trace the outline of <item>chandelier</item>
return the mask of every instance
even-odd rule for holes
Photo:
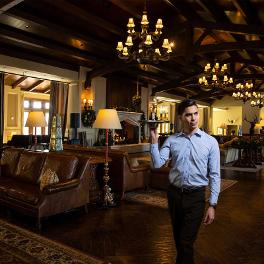
[[[205,91],[209,91],[215,89],[231,87],[233,84],[233,78],[228,76],[227,72],[228,70],[227,64],[223,64],[220,68],[220,65],[217,61],[213,67],[211,67],[210,63],[207,63],[205,67],[204,68],[204,75],[202,75],[199,79],[199,84],[201,89]]]
[[[255,98],[256,99],[251,101],[251,106],[256,107],[262,108],[264,105],[264,94],[259,92],[260,93],[253,92],[253,94],[252,94]]]
[[[236,84],[236,92],[233,92],[232,97],[234,97],[236,99],[241,100],[245,103],[247,101],[251,99],[252,95],[254,95],[255,92],[252,93],[253,85],[253,83],[251,82],[245,82],[244,84],[240,83]]]
[[[126,41],[123,46],[123,42],[118,42],[116,50],[117,48],[118,57],[127,61],[128,62],[135,60],[141,64],[157,64],[160,60],[165,61],[169,60],[172,52],[172,48],[175,44],[168,42],[170,41],[166,38],[162,40],[161,38],[163,25],[161,17],[158,19],[155,27],[155,31],[149,31],[149,23],[147,15],[146,6],[146,0],[145,5],[141,21],[141,32],[135,31],[135,26],[133,18],[129,18],[127,26],[128,29],[127,32],[128,33]]]

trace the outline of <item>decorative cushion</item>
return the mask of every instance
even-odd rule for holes
[[[48,169],[41,175],[40,180],[40,188],[41,192],[43,190],[45,186],[54,184],[59,182],[59,179],[55,171],[50,170],[52,169]]]
[[[130,158],[130,163],[131,167],[138,167],[139,165],[138,159],[136,158]]]

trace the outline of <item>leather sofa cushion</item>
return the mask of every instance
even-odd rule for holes
[[[19,159],[15,176],[17,179],[34,184],[38,184],[39,179],[41,171],[46,155],[46,153],[31,152],[25,151],[21,154],[21,155]]]
[[[74,156],[52,153],[48,153],[46,158],[42,169],[42,173],[46,173],[44,172],[48,169],[50,169],[56,173],[58,177],[60,182],[67,179],[71,179],[74,177],[78,164],[78,158]]]
[[[17,165],[21,152],[22,154],[23,149],[15,148],[6,148],[3,153],[1,159],[1,176],[10,177],[15,175]]]
[[[28,203],[33,204],[33,205],[37,204],[40,199],[41,195],[41,193],[38,186],[37,185],[25,183],[26,182],[17,181],[14,179],[10,179],[6,180],[0,179],[0,195],[1,197],[5,197],[7,199],[14,199]]]

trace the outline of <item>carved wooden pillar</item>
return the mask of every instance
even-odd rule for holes
[[[3,144],[3,140],[4,124],[4,74],[2,71],[0,74],[0,148],[2,148]]]

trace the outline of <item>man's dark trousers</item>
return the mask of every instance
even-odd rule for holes
[[[196,239],[198,231],[202,221],[204,215],[205,205],[205,187],[191,190],[186,190],[178,188],[172,185],[170,185],[167,192],[169,209],[170,214],[172,222],[173,229],[173,233],[177,251],[177,257],[176,264],[194,264],[193,249],[193,245]]]

